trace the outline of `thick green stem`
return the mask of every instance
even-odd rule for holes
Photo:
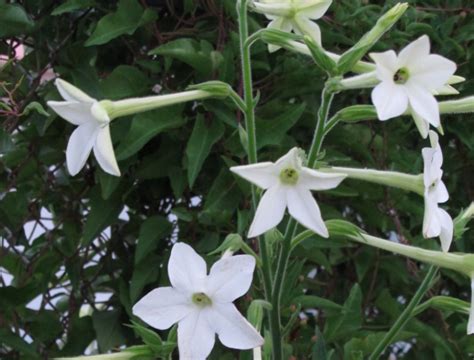
[[[281,248],[280,249],[277,268],[273,284],[272,299],[272,317],[274,322],[277,322],[278,333],[273,336],[273,342],[277,341],[277,344],[273,343],[274,355],[275,360],[282,360],[282,346],[281,323],[280,306],[282,289],[285,279],[286,272],[292,248],[292,240],[296,233],[297,229],[297,223],[292,217],[288,222]],[[308,167],[312,168],[315,164],[324,138],[324,132],[325,124],[327,120],[330,106],[334,95],[325,87],[322,94],[322,99],[319,111],[317,117],[317,122],[311,147],[308,156]]]
[[[415,294],[408,305],[389,330],[386,334],[382,340],[377,346],[370,356],[368,360],[374,360],[379,359],[380,355],[383,353],[387,346],[389,346],[397,335],[404,327],[408,321],[412,318],[415,308],[419,303],[424,295],[428,290],[438,270],[438,267],[431,265],[423,281]]]
[[[245,123],[248,139],[248,159],[251,164],[257,162],[257,152],[256,133],[253,92],[252,75],[250,52],[250,44],[246,43],[249,37],[248,29],[247,6],[247,0],[241,0],[237,2],[237,8],[239,27],[239,33],[240,47],[242,66],[242,76],[244,95],[245,110],[244,114],[245,118]],[[262,269],[264,290],[266,300],[271,302],[271,289],[272,285],[271,268],[271,263],[264,238],[261,235],[258,239],[260,254],[262,261]],[[270,330],[273,337],[278,331],[275,323],[270,313],[269,320]],[[255,210],[257,203],[257,195],[254,187],[252,185],[252,195],[253,207]]]

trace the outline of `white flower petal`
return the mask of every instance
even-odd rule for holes
[[[439,55],[431,54],[424,58],[422,62],[419,62],[410,67],[410,75],[409,81],[421,86],[432,91],[440,88],[445,85],[455,72],[457,67],[454,62]]]
[[[453,239],[453,230],[454,226],[453,221],[450,215],[443,209],[439,208],[438,211],[438,217],[440,221],[441,225],[440,238],[441,245],[444,252],[448,252]]]
[[[296,34],[307,35],[311,37],[317,44],[321,45],[322,41],[321,40],[321,32],[318,24],[303,16],[296,15],[293,19],[293,26]]]
[[[393,78],[395,74],[399,69],[398,59],[396,53],[392,50],[381,53],[370,53],[369,55],[374,61],[376,65],[376,70],[377,78],[382,81],[388,81],[393,82]]]
[[[299,155],[299,149],[296,147],[294,147],[288,151],[288,153],[278,159],[275,164],[275,171],[278,177],[280,173],[284,168],[291,167],[299,171],[302,167],[301,163],[302,165],[301,159]]]
[[[81,90],[68,82],[61,79],[56,79],[55,84],[59,93],[60,93],[64,100],[69,101],[86,102],[91,103],[96,101]]]
[[[66,160],[69,173],[74,176],[82,169],[91,151],[97,136],[98,129],[99,129],[96,123],[88,122],[77,127],[71,135],[67,146],[66,155]]]
[[[323,237],[327,238],[329,235],[327,228],[321,216],[320,210],[313,196],[309,190],[296,186],[294,187],[289,187],[287,194],[288,208],[290,215],[305,227],[313,231]]]
[[[434,190],[437,203],[443,203],[449,200],[449,194],[445,185],[442,181],[439,181],[436,186]]]
[[[270,162],[262,162],[262,163],[240,166],[235,166],[230,168],[231,171],[235,173],[241,177],[263,189],[267,189],[272,186],[278,183],[278,177],[279,175],[276,169],[274,164]]]
[[[404,87],[409,99],[409,102],[414,111],[431,124],[436,127],[440,127],[440,122],[439,107],[437,102],[434,96],[431,92],[412,82],[407,82]]]
[[[467,334],[469,335],[474,334],[474,276],[471,280],[471,304],[469,317],[467,329]]]
[[[403,86],[393,83],[393,81],[384,81],[376,86],[371,93],[372,102],[376,108],[379,120],[387,120],[401,115],[407,110],[408,104],[408,97]]]
[[[417,115],[416,111],[412,110],[412,116],[416,126],[422,138],[426,139],[428,137],[429,127],[429,123],[425,120],[418,114]]]
[[[276,17],[275,19],[270,22],[267,26],[268,29],[274,29],[286,32],[291,32],[292,30],[292,26],[291,22],[284,17]],[[282,47],[271,44],[268,44],[268,49],[270,53],[274,52],[280,49]]]
[[[173,246],[168,264],[168,276],[173,287],[186,294],[190,294],[203,291],[203,283],[207,274],[207,267],[203,258],[196,253],[192,247],[184,243],[178,242]]]
[[[218,335],[220,341],[227,347],[235,349],[251,349],[263,345],[264,340],[260,334],[255,329],[238,311],[232,303],[223,304],[219,303],[217,304],[213,304],[209,320],[210,324]]]
[[[428,36],[424,35],[412,42],[403,49],[400,52],[398,56],[400,68],[406,66],[411,70],[413,65],[421,64],[430,53],[430,42]]]
[[[331,174],[318,171],[308,168],[304,167],[300,172],[298,181],[297,185],[311,190],[326,190],[330,189],[335,188],[345,179],[347,175],[343,174]]]
[[[112,175],[116,176],[120,176],[120,171],[116,159],[111,138],[110,132],[109,125],[100,128],[93,148],[94,154],[99,164],[104,171]]]
[[[185,360],[205,360],[209,354],[210,354],[215,343],[215,333],[209,323],[212,319],[209,315],[209,309],[202,309],[202,310],[192,312],[179,322],[177,333],[178,338],[179,358]]]
[[[319,19],[324,16],[328,9],[331,5],[332,4],[332,0],[326,0],[324,1],[320,1],[318,2],[314,5],[309,5],[311,6],[306,5],[302,10],[298,11],[298,15],[309,18],[310,19],[315,20]],[[306,2],[302,2],[303,4]]]
[[[237,255],[221,259],[216,262],[211,268],[207,284],[207,293],[212,299],[222,303],[231,302],[243,295],[249,290],[252,282],[255,265],[255,260],[253,256],[247,255]]]
[[[191,302],[190,298],[170,287],[162,287],[153,290],[146,295],[135,304],[132,311],[135,316],[137,316],[145,322],[156,329],[163,330],[167,329],[191,313],[195,308]]]
[[[252,223],[249,230],[248,237],[255,237],[260,235],[278,225],[283,218],[286,206],[286,193],[284,187],[280,185],[275,185],[267,190],[261,199],[258,206]]]
[[[422,153],[424,164],[424,171],[423,175],[425,188],[429,188],[434,182],[441,178],[442,174],[441,166],[442,164],[442,153],[436,149],[430,148],[423,148]]]
[[[87,122],[97,122],[94,118],[91,113],[91,103],[81,103],[74,101],[64,101],[60,102],[56,101],[48,101],[47,104],[60,116],[69,122],[75,125],[79,125],[83,124]]]
[[[439,208],[435,200],[429,193],[425,192],[424,200],[425,206],[424,210],[423,229],[423,234],[424,238],[430,238],[435,237],[440,235],[441,229],[441,225],[438,218]]]

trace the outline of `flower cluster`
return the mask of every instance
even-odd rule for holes
[[[213,265],[207,275],[206,262],[190,246],[177,242],[172,248],[167,270],[172,287],[160,287],[150,292],[133,307],[133,313],[155,329],[164,330],[178,323],[178,345],[181,359],[205,359],[211,352],[217,335],[223,345],[236,349],[251,349],[261,346],[265,340],[239,312],[232,302],[248,292],[252,282],[255,260],[254,256],[242,255],[224,257]],[[453,219],[439,204],[448,201],[449,194],[442,180],[443,157],[437,133],[429,129],[429,125],[440,128],[440,110],[435,96],[447,87],[456,70],[456,64],[442,56],[431,54],[429,39],[426,34],[404,48],[398,55],[392,50],[381,53],[371,53],[374,77],[370,80],[373,87],[371,97],[378,119],[382,121],[411,113],[423,138],[429,137],[432,146],[421,149],[425,169],[419,177],[403,174],[385,173],[374,170],[358,170],[357,178],[414,190],[424,196],[424,214],[422,234],[425,238],[440,237],[442,252],[448,252],[453,238]],[[231,167],[230,171],[264,190],[248,232],[248,237],[257,237],[278,226],[284,218],[286,209],[291,217],[304,227],[326,239],[330,234],[312,192],[336,188],[345,178],[357,173],[343,168],[330,172],[315,170],[313,164],[306,166],[304,152],[295,146],[275,162],[263,162]],[[56,86],[64,101],[49,101],[48,105],[58,114],[77,127],[70,137],[66,152],[67,167],[70,174],[75,175],[82,169],[92,151],[102,169],[109,174],[121,176],[115,156],[110,131],[110,123],[114,118],[174,103],[206,98],[210,96],[209,91],[197,90],[171,95],[113,102],[96,100],[65,81],[57,79]],[[318,25],[312,21],[321,18],[331,5],[331,0],[261,0],[253,2],[252,8],[270,19],[269,28],[311,36],[317,44],[321,45],[321,33]],[[472,309],[467,332],[474,333],[474,317]],[[404,181],[413,182],[407,185],[399,184]],[[324,117],[322,130],[327,125]],[[277,49],[270,44],[272,52]],[[244,103],[239,97],[237,103]]]

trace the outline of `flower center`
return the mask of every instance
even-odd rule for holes
[[[410,75],[408,69],[405,67],[401,68],[395,73],[393,79],[396,84],[405,84],[408,80]]]
[[[193,303],[201,307],[204,307],[212,305],[212,301],[206,294],[201,292],[202,293],[195,293],[192,295],[192,299]]]
[[[291,185],[295,185],[298,181],[299,177],[299,174],[297,170],[293,168],[289,167],[284,169],[280,172],[280,173],[279,177],[281,182],[285,184]]]

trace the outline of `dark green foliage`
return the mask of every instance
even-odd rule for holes
[[[230,173],[229,166],[246,163],[245,150],[241,144],[243,117],[231,101],[210,100],[166,108],[112,121],[112,139],[123,177],[115,178],[102,172],[92,156],[77,177],[70,177],[65,166],[65,148],[74,127],[52,113],[45,115],[46,101],[59,98],[52,82],[40,83],[41,75],[49,68],[98,100],[150,95],[159,88],[162,93],[174,93],[201,81],[220,80],[230,83],[237,92],[242,93],[235,0],[136,1],[74,0],[0,0],[0,53],[12,53],[12,46],[22,43],[28,46],[26,58],[0,69],[0,97],[10,97],[7,108],[0,106],[0,358],[5,359],[34,359],[80,355],[96,339],[100,351],[146,343],[153,350],[150,354],[166,354],[174,348],[175,333],[159,332],[160,339],[144,329],[131,314],[131,306],[149,290],[168,283],[166,266],[172,241],[186,241],[203,255],[215,249],[230,232],[244,236],[250,221],[250,186]],[[361,359],[370,353],[417,289],[425,267],[391,254],[338,239],[311,238],[295,249],[285,283],[282,305],[283,327],[299,305],[308,319],[296,319],[287,330],[287,350],[297,359]],[[262,42],[252,48],[255,88],[261,94],[257,110],[257,133],[260,161],[274,161],[293,146],[309,148],[325,74],[307,57],[282,51],[270,55]],[[336,190],[316,194],[325,220],[345,217],[371,234],[386,238],[394,231],[410,244],[439,250],[439,241],[422,239],[423,199],[416,195],[356,181],[346,181]],[[390,169],[416,174],[422,171],[421,147],[427,146],[408,117],[383,122],[340,123],[325,140],[323,164]],[[425,33],[431,37],[433,51],[455,60],[467,81],[456,86],[463,95],[474,95],[474,15],[470,1],[431,1],[414,1],[397,25],[374,46],[373,51],[398,49]],[[466,336],[467,315],[441,305],[418,314],[398,336],[390,351],[406,359],[468,359],[474,352],[474,337]],[[474,127],[471,115],[443,116],[444,179],[451,196],[446,208],[453,217],[474,198]],[[321,23],[324,47],[339,54],[353,46],[375,23],[378,17],[396,2],[335,1]],[[446,295],[469,300],[469,281],[450,271],[441,271],[441,277],[427,296]],[[337,95],[332,114],[349,105],[370,104],[369,90]],[[250,294],[236,302],[244,315],[253,298],[263,298],[261,283],[257,274]],[[468,230],[452,245],[452,251],[474,252],[473,230]],[[216,345],[211,359],[234,359],[238,353]],[[265,17],[251,13],[251,30],[266,26]],[[10,286],[6,286],[7,273],[14,277]],[[32,238],[32,227],[42,232]],[[95,294],[107,292],[105,301]],[[210,264],[218,258],[214,255],[207,258]],[[275,236],[273,252],[280,242]],[[315,278],[307,275],[317,269]]]

